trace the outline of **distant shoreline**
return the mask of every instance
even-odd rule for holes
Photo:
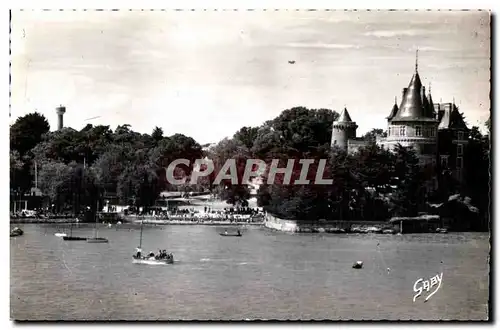
[[[243,221],[239,222],[219,221],[202,221],[168,220],[134,219],[136,220],[131,220],[122,222],[122,224],[140,224],[142,220],[142,223],[148,225],[194,225],[217,226],[223,225],[226,226],[238,226],[242,225],[257,226],[263,226],[263,221],[255,222],[249,222]],[[17,219],[11,218],[10,221],[11,224],[77,224],[93,224],[90,222],[78,222],[74,221],[74,218],[70,219],[45,219],[21,218]]]

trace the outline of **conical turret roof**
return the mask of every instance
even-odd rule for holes
[[[436,112],[434,106],[433,100],[431,94],[431,89],[429,85],[428,102],[429,102],[430,114],[434,117],[436,116]]]
[[[395,99],[395,102],[389,116],[385,119],[388,119],[390,121],[396,114],[398,110],[397,102]]]
[[[396,122],[399,121],[431,121],[435,120],[434,116],[428,113],[428,100],[423,101],[426,95],[422,96],[422,84],[418,72],[415,72],[403,97],[401,104],[397,113],[392,120]]]
[[[336,121],[336,122],[345,123],[352,122],[352,120],[346,108],[343,109],[343,110]]]
[[[410,82],[407,90],[404,96],[395,119],[408,119],[415,118],[424,117],[423,106],[421,96],[421,91],[422,83],[417,71],[413,76]]]

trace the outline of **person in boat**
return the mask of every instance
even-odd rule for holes
[[[150,251],[148,257],[154,257],[155,256],[153,252],[154,251]]]
[[[142,251],[140,247],[137,247],[136,250],[136,256],[137,258],[141,258]]]
[[[240,230],[237,230],[237,235],[240,236],[241,236]]]
[[[229,234],[228,233],[226,229],[225,231],[225,235]]]
[[[163,250],[162,253],[162,258],[166,258],[168,256],[166,250]]]

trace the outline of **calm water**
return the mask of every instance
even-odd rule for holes
[[[144,250],[166,249],[172,251],[177,262],[173,265],[159,266],[131,264],[131,256],[139,241],[139,228],[131,225],[100,229],[99,235],[109,239],[109,244],[89,244],[84,241],[68,242],[53,235],[63,228],[59,225],[19,225],[26,232],[22,237],[10,238],[11,258],[11,318],[21,320],[167,320],[319,319],[392,319],[443,319],[486,320],[489,288],[488,264],[489,244],[488,233],[452,233],[445,235],[365,235],[289,234],[269,231],[262,228],[244,228],[242,238],[218,236],[223,228],[203,226],[184,226],[144,227],[143,242]],[[424,304],[425,293],[413,303],[413,285],[417,279],[431,277],[443,271],[443,282],[439,291]],[[92,236],[92,227],[81,225],[73,230],[74,236]],[[364,261],[363,270],[351,269],[352,263],[358,260]]]

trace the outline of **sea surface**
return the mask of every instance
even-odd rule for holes
[[[140,226],[128,224],[99,228],[98,235],[109,239],[109,244],[90,244],[84,241],[65,241],[53,234],[66,230],[68,225],[18,224],[25,232],[23,236],[10,238],[10,296],[11,318],[19,320],[312,320],[486,320],[488,316],[489,274],[489,235],[485,233],[415,234],[402,235],[358,234],[289,234],[258,227],[241,227],[243,237],[223,237],[219,235],[226,228],[209,226],[143,226],[143,251],[165,249],[173,253],[176,263],[172,265],[133,265],[131,257],[139,243]],[[415,282],[421,278],[425,280],[443,272],[443,277],[440,289],[425,303],[425,297],[436,289],[424,293],[413,302]],[[78,225],[73,228],[73,236],[93,236],[93,225]],[[364,262],[363,269],[353,269],[352,264],[359,260]]]

